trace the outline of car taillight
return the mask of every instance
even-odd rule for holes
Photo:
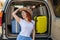
[[[0,11],[0,26],[2,26],[2,17],[3,13],[4,12]]]

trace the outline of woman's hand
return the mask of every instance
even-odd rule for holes
[[[20,20],[20,19],[16,14],[18,11],[19,10],[21,9],[19,9],[15,10],[12,14],[12,15],[15,19],[18,23]]]
[[[12,16],[16,14],[19,9],[15,10],[12,14]]]

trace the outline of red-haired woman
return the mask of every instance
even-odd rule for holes
[[[35,26],[34,28],[35,23],[31,18],[32,11],[29,9],[25,8],[21,8],[16,10],[12,13],[12,15],[15,19],[21,26],[21,31],[18,36],[17,39],[17,40],[34,40],[35,38],[34,39],[35,35]],[[16,14],[18,11],[19,9],[21,12],[21,16],[22,14],[23,19],[17,16]],[[30,36],[33,31],[33,39],[30,37]]]

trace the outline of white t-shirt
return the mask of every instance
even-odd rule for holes
[[[30,37],[31,34],[33,29],[34,29],[34,25],[35,23],[32,19],[31,22],[28,22],[23,19],[22,20],[21,18],[19,23],[21,27],[21,32],[18,34],[20,35],[28,37]]]

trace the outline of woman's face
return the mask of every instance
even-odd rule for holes
[[[23,10],[21,14],[24,19],[28,16],[26,16],[26,11],[25,13]]]

